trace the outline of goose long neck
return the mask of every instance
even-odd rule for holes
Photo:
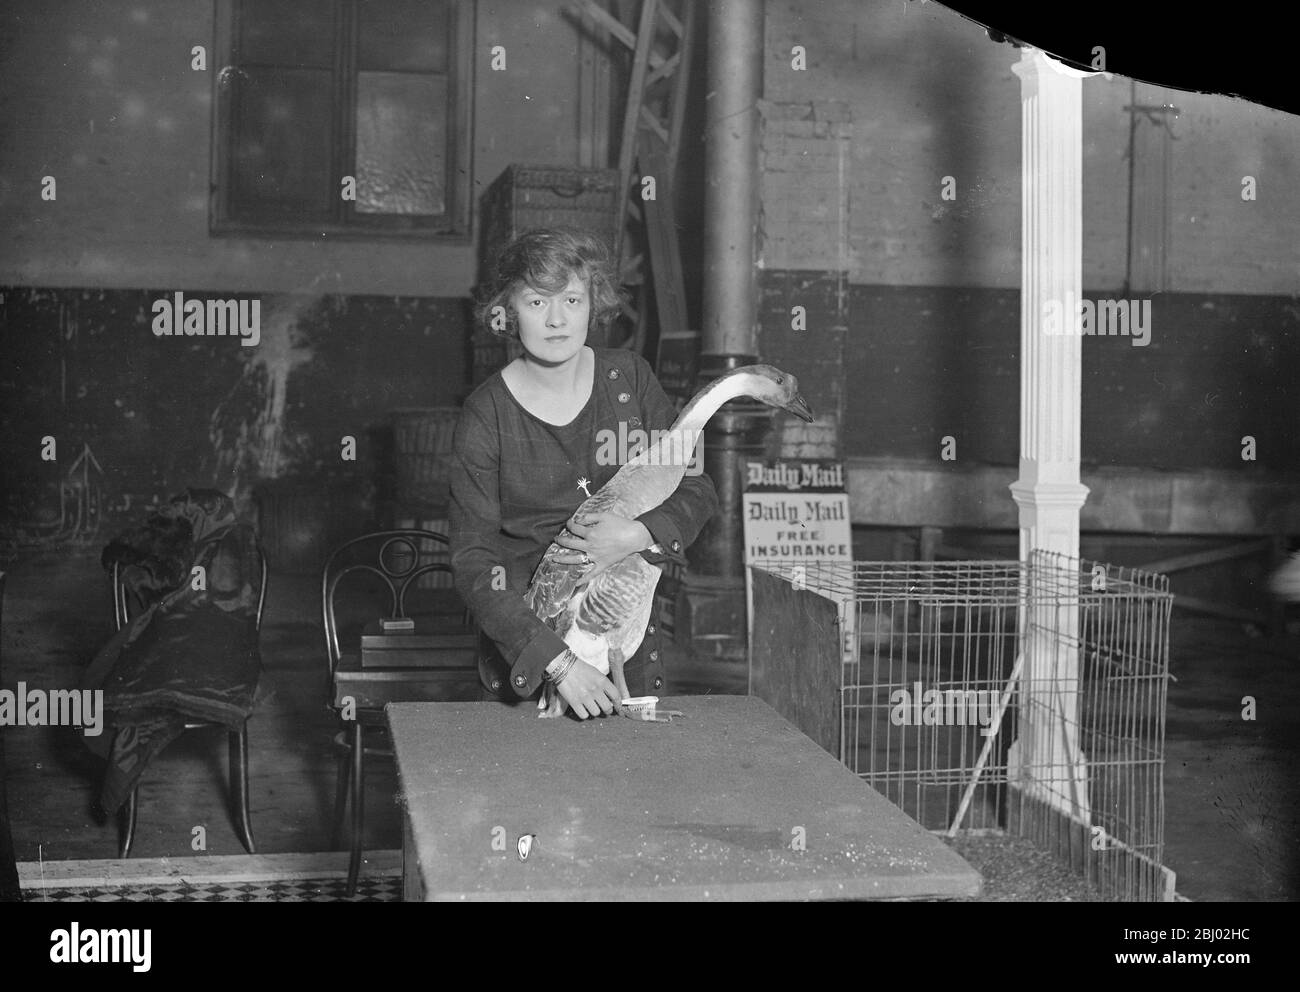
[[[695,396],[682,411],[674,425],[674,429],[683,432],[689,431],[698,433],[718,409],[727,402],[740,396],[749,394],[749,375],[739,374],[715,381]]]

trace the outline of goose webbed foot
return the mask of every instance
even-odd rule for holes
[[[619,714],[623,713],[621,703],[631,697],[626,680],[624,669],[624,659],[618,651],[612,649],[609,656],[610,670],[610,677],[616,687],[619,702],[617,707]]]

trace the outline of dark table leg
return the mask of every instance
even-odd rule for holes
[[[353,726],[352,767],[352,843],[347,892],[349,897],[355,894],[361,860],[364,800],[364,781],[363,777],[364,757],[364,747],[363,728],[360,720],[355,720]]]
[[[22,898],[17,871],[15,853],[8,812],[4,767],[4,731],[0,729],[0,902],[21,902]]]

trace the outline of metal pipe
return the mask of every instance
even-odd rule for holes
[[[707,86],[705,119],[704,278],[702,349],[703,355],[756,355],[756,298],[755,239],[758,211],[758,101],[761,90],[763,39],[762,0],[710,0],[708,5]]]
[[[757,278],[755,252],[758,212],[758,102],[761,92],[763,37],[763,0],[709,0],[707,12],[707,87],[705,119],[704,278],[702,333],[699,379],[702,385],[732,368],[757,362]],[[735,400],[716,413],[706,426],[702,443],[704,463],[719,492],[720,509],[689,550],[690,569],[683,582],[679,608],[696,649],[712,644],[717,653],[744,655],[746,619],[740,492],[744,458],[761,455],[772,418],[766,406]]]

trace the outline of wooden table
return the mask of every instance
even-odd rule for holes
[[[470,703],[391,703],[386,709],[397,760],[405,811],[404,886],[407,900],[756,900],[950,898],[977,895],[982,879],[967,863],[758,699],[745,696],[687,696],[662,699],[659,704],[688,714],[670,724],[638,722],[618,716],[595,720],[540,720],[534,704]],[[518,857],[518,838],[536,834],[528,859]]]

